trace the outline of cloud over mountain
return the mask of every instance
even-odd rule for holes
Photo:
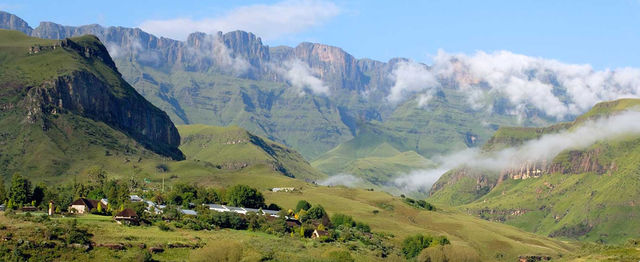
[[[266,39],[275,39],[286,35],[295,34],[324,23],[340,14],[341,10],[337,5],[331,2],[319,0],[287,0],[271,4],[258,4],[243,6],[232,10],[221,16],[198,19],[184,18],[178,18],[163,20],[148,20],[141,23],[139,27],[146,31],[154,34],[179,40],[185,40],[191,32],[203,32],[211,34],[220,31],[226,32],[237,30],[243,30],[255,33]]]
[[[575,128],[554,134],[545,135],[537,139],[529,141],[520,146],[500,150],[496,152],[482,152],[477,148],[460,151],[444,157],[434,158],[439,164],[438,168],[413,171],[395,180],[396,186],[410,190],[415,190],[429,187],[443,174],[451,169],[462,166],[498,172],[505,169],[516,167],[522,163],[550,160],[565,150],[576,150],[583,149],[599,141],[616,138],[625,135],[640,135],[640,112],[634,111],[628,111],[606,118],[588,121]]]
[[[517,54],[507,51],[498,51],[490,53],[480,51],[472,55],[447,53],[441,50],[433,58],[433,65],[429,69],[419,67],[416,63],[399,63],[391,75],[395,82],[387,99],[392,102],[397,102],[407,98],[407,94],[424,92],[428,96],[433,89],[435,79],[442,84],[450,84],[467,95],[468,102],[476,109],[493,110],[492,98],[505,97],[511,106],[509,113],[516,115],[523,114],[527,108],[533,108],[559,120],[567,119],[584,112],[599,102],[623,98],[633,98],[640,97],[640,68],[624,68],[596,70],[589,65],[580,65],[563,63],[556,60],[533,57]]]

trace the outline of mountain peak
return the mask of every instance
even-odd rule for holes
[[[7,12],[1,11],[0,12],[0,29],[16,30],[27,34],[30,35],[33,30],[28,24],[28,23],[19,17],[13,14]]]

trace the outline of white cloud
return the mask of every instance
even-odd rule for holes
[[[507,98],[513,107],[510,111],[516,114],[522,114],[526,107],[532,107],[558,119],[563,119],[580,114],[586,111],[598,102],[627,97],[640,97],[640,69],[630,68],[596,71],[589,65],[581,65],[567,64],[554,60],[532,57],[516,54],[506,51],[499,51],[491,53],[478,52],[473,55],[457,54],[450,54],[440,50],[435,57],[431,72],[441,81],[449,81],[455,83],[459,89],[467,94],[468,100],[474,108],[490,107],[489,97],[502,96]]]
[[[317,95],[329,95],[330,91],[329,87],[323,83],[323,82],[320,78],[313,75],[310,66],[298,59],[286,61],[282,66],[271,66],[277,73],[283,77],[295,88],[296,88],[300,95],[304,95],[305,91],[308,90]]]
[[[390,77],[394,80],[394,86],[390,89],[390,93],[387,97],[387,100],[392,103],[397,103],[416,93],[426,91],[425,93],[419,97],[419,106],[424,106],[430,99],[433,94],[433,91],[440,85],[437,79],[425,65],[408,61],[404,61],[399,63],[398,63],[392,72]]]
[[[339,174],[331,176],[330,177],[318,183],[321,185],[330,186],[338,186],[340,185],[350,187],[354,187],[360,185],[361,185],[365,182],[362,179],[349,174]]]
[[[331,2],[319,0],[288,0],[269,5],[260,4],[238,7],[221,16],[196,20],[189,18],[179,18],[164,20],[148,20],[139,25],[141,29],[154,34],[179,40],[185,40],[190,33],[198,31],[211,34],[220,31],[226,32],[237,30],[242,30],[254,33],[266,39],[275,39],[287,35],[295,34],[320,25],[340,14],[341,10],[338,6]]]
[[[640,135],[640,112],[634,111],[627,111],[611,117],[588,121],[573,129],[554,134],[545,135],[538,139],[529,141],[518,147],[508,148],[494,152],[486,153],[476,149],[468,149],[446,156],[433,159],[440,165],[436,168],[423,170],[417,170],[396,179],[395,185],[406,190],[416,190],[430,187],[442,174],[456,167],[464,166],[499,172],[505,169],[516,167],[523,163],[528,162],[550,161],[560,153],[566,150],[574,150],[583,149],[599,141],[610,139],[626,135]]]
[[[193,59],[211,59],[216,64],[219,69],[235,75],[241,75],[247,72],[251,66],[249,62],[245,59],[243,57],[234,55],[233,50],[227,47],[223,41],[217,35],[204,35],[200,38],[197,46],[188,46],[187,52],[196,57]]]

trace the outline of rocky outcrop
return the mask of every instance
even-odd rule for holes
[[[4,29],[21,31],[22,32],[28,35],[30,35],[33,29],[29,26],[27,22],[20,18],[12,14],[6,12],[0,11],[0,29]]]
[[[617,166],[615,162],[607,164],[602,164],[599,160],[600,156],[603,152],[602,147],[589,150],[574,150],[566,152],[557,157],[552,161],[526,161],[517,167],[503,170],[501,173],[500,180],[509,179],[522,179],[537,178],[543,175],[556,173],[563,174],[569,174],[592,173],[602,174],[617,170]]]
[[[357,61],[354,57],[337,47],[314,43],[305,42],[300,44],[292,50],[295,57],[309,65],[313,73],[317,74],[321,79],[329,84],[333,89],[342,88],[349,90],[363,91],[368,82],[368,79],[359,68]]]
[[[122,131],[151,150],[171,157],[175,159],[184,159],[183,155],[177,148],[180,143],[180,137],[176,128],[166,114],[146,100],[121,78],[105,48],[94,38],[94,43],[80,43],[69,39],[61,40],[61,46],[71,52],[76,52],[88,60],[99,61],[113,70],[116,80],[108,80],[87,70],[77,70],[45,82],[38,86],[26,87],[27,91],[24,100],[24,106],[26,110],[26,121],[33,124],[42,123],[44,129],[48,128],[46,118],[48,116],[67,112],[80,115],[94,120],[103,122],[116,129]],[[85,40],[91,41],[91,37]]]

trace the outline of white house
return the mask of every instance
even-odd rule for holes
[[[281,187],[283,188],[277,187],[279,188],[272,188],[272,192],[292,192],[296,189],[293,187]]]

